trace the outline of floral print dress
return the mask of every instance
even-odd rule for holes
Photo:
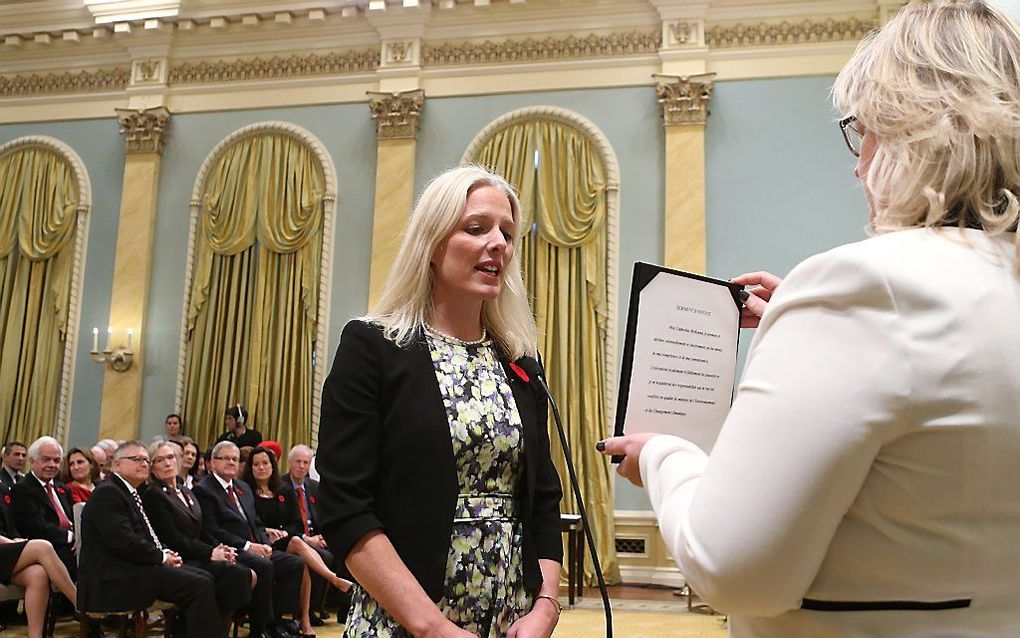
[[[455,511],[451,544],[448,556],[443,597],[437,604],[447,619],[480,638],[504,637],[512,624],[530,610],[532,596],[524,587],[521,524],[516,514],[514,493],[522,466],[523,433],[520,417],[507,379],[490,340],[464,342],[430,330],[425,333],[449,421],[460,494]],[[410,638],[411,634],[399,625],[362,587],[355,587],[344,637]]]

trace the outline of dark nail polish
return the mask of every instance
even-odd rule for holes
[[[748,292],[743,290],[739,290],[737,294],[741,302],[746,302],[749,297],[750,296]]]
[[[606,444],[604,440],[600,441],[598,441],[595,446],[596,450],[599,452],[604,452],[606,447]]]

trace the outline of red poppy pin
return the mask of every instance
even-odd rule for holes
[[[5,494],[3,498],[5,504],[10,505],[11,503],[11,498],[9,494]]]
[[[530,382],[530,378],[524,370],[524,369],[519,366],[515,363],[511,362],[509,366],[513,371],[520,379],[526,383]]]
[[[314,496],[310,496],[312,497],[309,497],[309,501],[311,504],[315,504],[316,503],[316,499]]]
[[[65,490],[61,487],[57,487],[56,490],[58,493],[62,495],[65,494]]]
[[[278,501],[281,502],[285,502],[285,498],[282,494],[278,496]]]
[[[243,491],[239,488],[236,488],[235,486],[235,490],[234,490],[237,495],[243,495]]]

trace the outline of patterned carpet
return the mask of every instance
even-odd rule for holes
[[[613,620],[614,638],[723,638],[727,635],[722,616],[687,612],[686,605],[678,601],[614,600]],[[604,615],[598,602],[586,598],[573,608],[564,610],[554,636],[558,638],[595,638],[604,634]],[[73,622],[61,622],[57,624],[56,638],[75,638],[78,634],[78,624]],[[340,638],[343,627],[335,621],[317,629],[318,638]],[[0,631],[0,638],[27,638],[26,626],[12,626]],[[150,628],[147,636],[154,638],[162,636],[162,624],[157,624]],[[244,638],[248,633],[242,629],[239,638]]]

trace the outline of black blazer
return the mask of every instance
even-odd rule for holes
[[[255,509],[252,489],[244,482],[238,479],[233,480],[234,491],[248,520],[242,517],[224,489],[212,473],[195,484],[194,493],[198,498],[201,508],[205,534],[216,542],[225,544],[238,550],[243,550],[246,543],[251,542],[269,545],[270,541],[263,525]]]
[[[203,519],[201,507],[195,495],[178,480],[179,485],[188,504],[183,504],[170,487],[161,482],[154,482],[145,491],[142,497],[146,512],[157,535],[166,547],[175,551],[186,561],[210,561],[214,546],[203,539]]]
[[[254,506],[259,519],[264,526],[285,531],[288,535],[301,537],[303,533],[303,526],[301,522],[295,492],[290,488],[285,486],[271,498],[263,498],[259,496],[254,496]]]
[[[17,530],[27,538],[48,540],[57,550],[70,547],[67,532],[59,527],[59,519],[44,488],[33,474],[29,473],[18,482],[11,490],[13,519]],[[58,500],[73,528],[73,512],[70,497],[70,489],[55,480],[53,484]]]
[[[321,530],[335,555],[344,558],[366,533],[382,528],[403,561],[433,601],[441,599],[458,490],[455,463],[447,416],[427,344],[421,337],[405,349],[384,338],[379,327],[356,319],[346,324],[323,394],[317,468],[320,474]],[[559,503],[561,496],[560,482],[549,453],[546,400],[533,381],[527,384],[508,368],[506,357],[501,357],[523,425],[525,466],[517,492],[519,511],[523,526],[523,552],[525,585],[536,590],[542,581],[538,558],[562,561]]]
[[[312,535],[318,534],[320,516],[319,511],[319,482],[306,476],[303,482],[303,486],[306,496],[309,515],[311,520],[310,531]],[[289,474],[284,474],[283,479],[284,485],[292,489],[295,489],[293,482]],[[295,490],[295,497],[297,496]]]
[[[8,488],[12,488],[16,482],[15,478],[11,476],[11,475],[5,467],[0,466],[0,484]]]
[[[0,534],[8,538],[14,538],[19,536],[13,521],[13,517],[12,498],[10,492],[10,488],[5,484],[0,484]]]
[[[141,515],[126,485],[112,473],[109,479],[98,484],[86,504],[82,514],[82,522],[78,588],[78,605],[80,610],[100,612],[147,608],[156,599],[156,571],[163,562],[163,554],[152,541]]]

